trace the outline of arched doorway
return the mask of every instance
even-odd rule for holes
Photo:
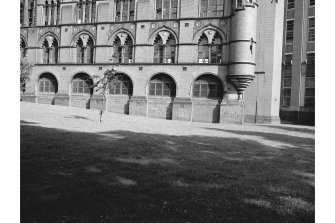
[[[210,74],[205,74],[198,77],[195,81],[192,88],[193,115],[193,121],[206,122],[219,123],[220,119],[220,106],[223,96],[223,85],[221,81],[217,76]]]
[[[176,96],[176,84],[172,77],[164,73],[160,73],[153,76],[150,80],[148,88],[148,116],[151,117],[163,118],[168,119],[172,119],[173,101]]]
[[[93,93],[93,81],[89,75],[85,73],[78,73],[73,77],[71,85],[71,106],[76,107],[85,108],[89,109],[90,107],[90,100]]]
[[[114,85],[113,83],[110,87],[108,98],[108,111],[129,115],[129,107],[130,99],[133,93],[133,84],[129,76],[123,73],[118,74],[119,78]]]
[[[55,95],[58,91],[58,83],[56,78],[53,74],[49,73],[42,73],[44,74],[40,75],[38,83],[38,103],[45,104],[52,104],[53,106],[54,102]]]

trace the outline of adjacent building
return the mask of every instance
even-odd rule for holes
[[[192,121],[220,123],[245,121],[249,122],[268,123],[279,122],[279,113],[282,41],[284,10],[284,2],[249,0],[21,0],[20,6],[21,14],[21,27],[20,48],[22,57],[27,56],[35,65],[30,80],[22,89],[21,97],[23,101],[95,109],[100,109],[102,100],[101,95],[90,87],[95,80],[89,78],[96,75],[102,76],[105,71],[118,64],[115,68],[122,77],[108,93],[105,109],[110,112],[159,118]]]
[[[284,23],[285,27],[283,47],[281,98],[280,115],[283,122],[314,125],[315,117],[315,0],[286,0],[285,5],[285,18]]]

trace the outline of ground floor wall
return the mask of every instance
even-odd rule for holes
[[[285,107],[280,109],[280,115],[281,123],[284,124],[290,124],[309,125],[314,126],[315,124],[315,112],[314,108],[308,108],[300,107],[299,109],[289,108],[285,108]]]
[[[30,80],[26,85],[25,92],[21,94],[21,100],[36,103],[76,107],[86,109],[102,109],[108,112],[114,112],[128,115],[132,115],[174,120],[217,123],[241,123],[244,116],[244,103],[237,101],[238,95],[233,85],[227,81],[227,67],[223,66],[212,66],[194,65],[190,66],[172,65],[145,65],[119,66],[114,69],[128,76],[132,83],[132,95],[116,95],[108,94],[104,100],[99,92],[93,91],[92,94],[77,94],[72,92],[72,81],[74,76],[79,73],[84,73],[90,76],[102,76],[105,70],[113,68],[107,65],[59,65],[47,66],[43,65],[34,67]],[[193,86],[196,79],[200,76],[205,74],[209,74],[219,78],[223,86],[223,98],[199,98],[193,97]],[[158,73],[165,74],[172,78],[176,86],[176,94],[172,97],[165,97],[149,95],[149,89],[150,79]],[[39,90],[39,82],[41,74],[49,73],[53,75],[57,83],[57,92],[53,93],[44,93]]]

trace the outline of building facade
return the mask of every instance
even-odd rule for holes
[[[117,64],[116,70],[121,74],[121,78],[108,94],[105,110],[113,112],[134,115],[179,120],[220,123],[231,122],[240,122],[245,116],[245,121],[252,122],[270,123],[279,120],[279,97],[281,60],[274,60],[278,54],[282,55],[282,41],[276,39],[278,35],[282,36],[283,4],[269,1],[245,0],[65,0],[22,0],[20,5],[21,15],[21,57],[27,56],[35,65],[29,82],[25,84],[21,97],[24,101],[95,109],[99,109],[102,101],[100,93],[88,87],[95,81],[88,78],[96,75],[103,76],[104,72]],[[246,92],[250,83],[272,93],[268,96],[260,97],[253,86]],[[267,80],[258,80],[257,75],[265,75]],[[266,48],[277,49],[267,53]],[[255,102],[258,107],[255,112]]]
[[[286,0],[285,5],[285,18],[284,22],[285,30],[284,34],[282,76],[281,98],[280,115],[281,119],[285,122],[314,125],[315,123],[315,0]]]

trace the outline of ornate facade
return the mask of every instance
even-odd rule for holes
[[[258,39],[261,31],[268,29],[281,29],[276,21],[281,18],[282,4],[252,0],[36,0],[22,0],[20,5],[21,9],[21,56],[26,56],[36,64],[30,80],[21,95],[23,101],[96,109],[100,107],[101,95],[88,87],[87,78],[94,75],[103,75],[104,71],[116,64],[120,65],[115,69],[123,76],[108,94],[106,107],[108,111],[126,114],[178,120],[209,122],[240,122],[242,117],[251,122],[271,122],[278,118],[278,113],[271,110],[272,103],[263,100],[257,102],[266,105],[263,112],[260,108],[256,114],[252,105],[248,106],[247,99],[252,104],[259,99],[252,89],[249,93],[244,93],[257,74],[264,73],[266,69],[280,66],[280,61],[257,69],[257,62],[260,58],[257,48],[278,47],[276,41],[271,42],[273,36],[263,38],[261,43]],[[269,72],[269,76],[277,77],[281,73]],[[277,16],[268,16],[271,10],[277,13]],[[271,89],[274,84],[270,81],[266,86]],[[271,55],[273,61],[276,55]],[[268,22],[261,22],[266,18]]]

